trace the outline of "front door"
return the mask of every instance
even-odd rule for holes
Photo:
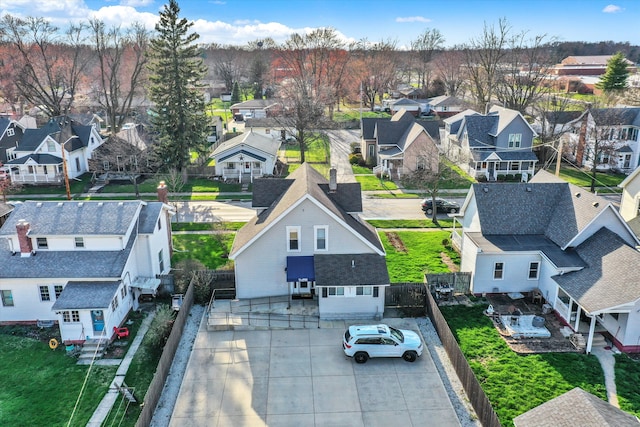
[[[494,172],[495,168],[495,163],[493,162],[488,162],[488,167],[487,172],[489,181],[490,180],[495,180]]]
[[[93,328],[94,332],[98,333],[102,333],[104,329],[104,315],[103,310],[92,310],[91,313]]]
[[[313,281],[302,280],[297,282],[293,282],[293,286],[292,295],[309,295],[315,293],[314,285]]]
[[[244,173],[250,173],[251,171],[251,162],[244,162]]]

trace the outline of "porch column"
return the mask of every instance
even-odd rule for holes
[[[587,342],[586,353],[588,354],[591,352],[593,337],[595,329],[596,320],[596,316],[591,316],[591,320],[590,324],[588,337]]]
[[[574,331],[579,332],[579,323],[581,311],[581,309],[580,305],[577,306],[576,315],[576,319],[574,325]]]

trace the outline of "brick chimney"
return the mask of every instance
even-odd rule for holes
[[[23,257],[30,257],[33,251],[33,247],[32,242],[28,234],[30,230],[30,225],[25,219],[21,219],[17,222],[16,227],[21,255]]]
[[[168,204],[168,189],[165,183],[165,181],[160,181],[159,186],[158,184],[157,190],[158,200],[163,203]]]
[[[334,194],[337,190],[337,171],[334,167],[330,169],[329,188],[329,192]]]

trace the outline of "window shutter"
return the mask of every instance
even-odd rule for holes
[[[328,288],[324,287],[322,289],[322,296],[323,298],[327,298],[328,297],[327,293],[327,289]]]

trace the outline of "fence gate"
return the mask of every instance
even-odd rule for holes
[[[424,283],[395,283],[385,288],[385,307],[394,308],[425,308],[427,288]]]
[[[445,273],[427,274],[425,275],[426,283],[430,286],[438,284],[446,284],[453,288],[453,294],[468,294],[470,291],[471,272],[456,272],[454,273]]]

